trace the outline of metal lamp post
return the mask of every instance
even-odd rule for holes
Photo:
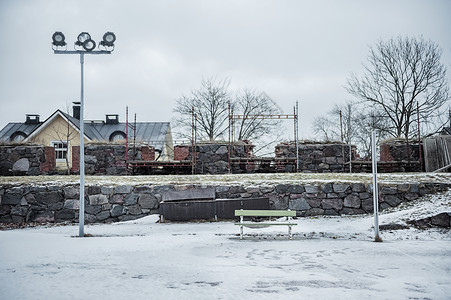
[[[105,49],[101,50],[95,50],[96,44],[94,40],[92,40],[90,34],[86,32],[83,32],[78,35],[77,40],[74,44],[74,51],[67,51],[67,45],[65,41],[65,35],[61,32],[55,32],[52,37],[52,47],[54,51],[54,54],[75,54],[80,55],[81,75],[81,85],[80,108],[80,170],[80,182],[79,227],[79,237],[84,237],[84,177],[85,173],[84,154],[84,54],[110,54],[114,49],[114,44],[116,37],[114,33],[108,32],[103,35],[103,39],[99,44]]]

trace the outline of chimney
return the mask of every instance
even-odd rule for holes
[[[26,120],[25,124],[39,124],[40,122],[40,115],[31,114],[27,114],[26,116]]]
[[[73,102],[74,106],[73,104],[73,117],[79,120],[80,120],[80,102]]]
[[[107,114],[106,117],[106,124],[119,124],[119,115],[115,114]]]

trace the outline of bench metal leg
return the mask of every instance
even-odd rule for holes
[[[292,226],[291,225],[287,226],[290,228],[288,230],[289,236],[290,241],[292,238]]]
[[[243,227],[244,226],[240,225],[240,239],[243,239]]]

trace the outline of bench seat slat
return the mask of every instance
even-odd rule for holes
[[[246,216],[265,217],[296,217],[296,211],[275,210],[235,210],[235,216]]]
[[[266,223],[262,222],[260,223],[234,223],[234,225],[251,226],[259,226],[263,227],[277,225],[294,226],[299,224],[295,223]]]

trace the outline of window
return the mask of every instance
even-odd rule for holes
[[[65,162],[68,154],[68,143],[59,141],[52,141],[51,144],[55,149],[56,161],[59,162]]]
[[[18,132],[13,133],[10,138],[10,141],[13,142],[20,142],[22,141],[27,137],[26,134],[20,131],[16,131]]]
[[[115,131],[110,135],[109,140],[112,142],[116,142],[121,141],[126,139],[126,136],[124,132],[120,131]]]

